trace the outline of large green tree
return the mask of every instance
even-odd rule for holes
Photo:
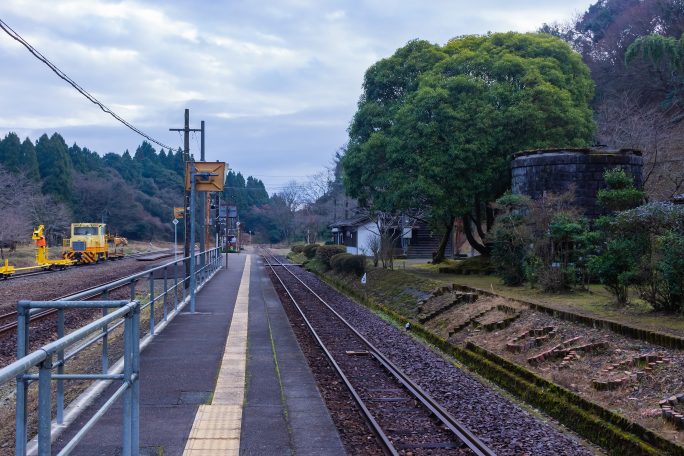
[[[473,237],[472,229],[481,230],[487,205],[503,193],[510,183],[509,162],[511,153],[526,149],[549,147],[580,147],[590,143],[594,129],[590,101],[593,94],[593,85],[587,68],[576,53],[560,39],[545,34],[521,34],[512,32],[456,38],[442,47],[419,41],[410,42],[391,57],[377,63],[367,71],[358,110],[351,124],[348,150],[342,160],[345,185],[351,195],[380,210],[389,211],[424,209],[433,227],[442,229],[443,239],[435,261],[441,261],[454,219],[462,216],[470,243],[484,254],[488,250]]]

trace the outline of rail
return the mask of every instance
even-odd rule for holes
[[[397,455],[399,454],[384,431],[379,425],[334,358],[295,299],[293,295],[273,266],[284,266],[278,270],[283,270],[291,276],[324,306],[366,346],[368,350],[392,376],[408,390],[412,396],[426,408],[444,427],[448,429],[477,456],[495,456],[495,453],[467,428],[457,420],[395,365],[373,344],[360,333],[319,295],[273,255],[268,251],[264,249],[264,257],[266,265],[270,267],[274,275],[284,289],[316,341],[323,351],[331,364],[341,378],[366,417],[373,430],[380,439],[389,454]]]
[[[51,455],[52,424],[51,383],[56,382],[55,424],[64,424],[64,380],[83,379],[112,381],[120,380],[124,383],[113,395],[60,451],[59,455],[69,454],[85,434],[116,400],[123,395],[126,401],[130,391],[134,391],[132,398],[136,405],[124,406],[124,440],[123,455],[138,455],[138,439],[137,394],[138,363],[140,340],[140,314],[149,309],[149,329],[146,337],[154,337],[158,327],[168,321],[172,302],[174,313],[187,300],[221,267],[223,257],[219,248],[198,252],[192,257],[185,257],[124,278],[52,301],[19,301],[17,308],[17,360],[0,370],[0,385],[16,378],[17,383],[16,436],[16,455],[26,455],[27,449],[28,386],[38,380],[38,413],[39,421],[37,441],[38,455]],[[48,311],[57,313],[57,339],[32,353],[28,353],[31,317]],[[101,342],[101,374],[65,374],[64,368],[67,361],[97,342]],[[65,336],[65,313],[66,309],[102,309],[102,317]],[[109,365],[109,335],[123,325],[124,351],[122,371],[112,372]],[[108,300],[110,292],[129,286],[130,300]],[[179,277],[187,261],[194,261],[194,277]],[[143,280],[149,283],[149,292],[144,296],[137,296],[136,285]],[[156,322],[156,304],[162,302],[162,321]],[[163,280],[163,291],[156,295],[155,284],[156,280]],[[127,323],[131,311],[136,315],[136,323]],[[86,301],[95,297],[102,297],[100,301]],[[37,365],[40,373],[30,373]],[[127,346],[136,353],[129,353]]]

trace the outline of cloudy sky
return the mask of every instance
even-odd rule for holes
[[[334,152],[346,143],[346,129],[355,110],[365,69],[378,60],[388,56],[411,39],[418,38],[441,44],[458,35],[514,30],[531,32],[544,22],[565,21],[595,2],[588,0],[482,0],[478,2],[457,0],[337,0],[222,1],[158,0],[134,1],[82,0],[1,0],[0,18],[79,84],[128,121],[161,142],[175,147],[182,146],[182,136],[167,129],[182,126],[184,109],[189,107],[191,128],[205,120],[207,160],[226,160],[231,168],[262,179],[272,193],[291,179],[300,181],[330,165]],[[143,139],[108,116],[59,79],[23,47],[0,31],[0,136],[12,131],[35,140],[43,133],[60,132],[68,144],[77,143],[100,153],[134,151]],[[199,159],[199,135],[191,136],[191,150]]]

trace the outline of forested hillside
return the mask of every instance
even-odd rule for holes
[[[22,140],[14,133],[9,133],[0,142],[0,180],[3,184],[0,193],[0,206],[2,210],[0,221],[0,242],[23,241],[29,239],[34,225],[43,223],[53,242],[66,234],[69,224],[73,222],[106,222],[112,232],[134,239],[173,239],[173,207],[183,205],[183,179],[184,167],[182,151],[156,151],[148,142],[143,142],[132,156],[127,150],[122,154],[108,153],[103,156],[77,144],[68,147],[61,134],[55,133],[49,137],[44,133],[35,143],[29,138]],[[245,182],[243,175],[230,171],[222,201],[237,204],[242,211],[268,203],[268,195],[262,182],[249,176]]]
[[[539,30],[562,37],[580,54],[589,68],[596,87],[596,95],[593,102],[598,128],[596,141],[609,146],[642,149],[645,159],[644,176],[645,186],[651,199],[662,200],[684,191],[684,167],[680,151],[684,145],[684,127],[681,122],[684,109],[682,97],[684,93],[684,4],[681,0],[600,0],[588,8],[585,12],[563,24],[545,25]]]

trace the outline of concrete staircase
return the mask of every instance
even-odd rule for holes
[[[429,229],[425,224],[420,223],[413,228],[413,235],[410,241],[408,252],[408,258],[432,258],[432,253],[437,250],[441,238],[442,237],[436,234],[432,235]],[[445,257],[453,257],[453,251],[452,242],[450,238],[445,251]]]

